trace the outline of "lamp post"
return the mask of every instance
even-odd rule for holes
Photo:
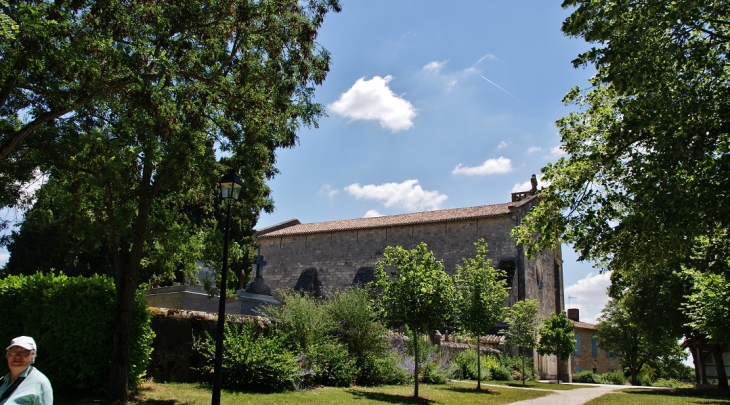
[[[214,381],[212,399],[212,405],[220,405],[220,401],[222,380],[222,360],[225,317],[226,295],[226,289],[228,266],[228,253],[230,230],[230,218],[231,202],[238,199],[240,194],[243,183],[240,178],[236,176],[233,170],[220,179],[219,184],[222,198],[227,201],[225,232],[223,252],[223,263],[221,275],[219,309],[217,326],[216,347],[214,370]]]

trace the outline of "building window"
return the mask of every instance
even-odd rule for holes
[[[593,357],[597,357],[598,351],[597,344],[597,340],[595,337],[591,337],[591,352]]]
[[[581,372],[581,368],[576,366],[574,369],[574,373],[579,373]]]
[[[611,358],[612,356],[612,355],[610,351],[606,351],[606,356],[607,358]]]
[[[581,345],[580,336],[577,332],[575,335],[576,344],[575,342],[575,353],[573,354],[580,356],[581,354]]]

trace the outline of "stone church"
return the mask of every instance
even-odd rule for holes
[[[448,273],[453,274],[464,258],[473,257],[477,254],[473,243],[482,237],[488,244],[489,256],[494,266],[506,270],[510,292],[506,305],[510,306],[519,300],[538,299],[539,315],[545,317],[564,311],[562,258],[560,247],[544,253],[536,259],[527,259],[522,246],[516,244],[510,232],[539,200],[535,195],[536,183],[533,177],[533,190],[513,194],[510,202],[498,204],[384,216],[303,224],[295,219],[256,231],[256,237],[266,263],[264,278],[272,290],[287,288],[314,292],[323,287],[343,287],[372,281],[375,262],[382,260],[385,247],[399,245],[409,250],[424,241],[437,259],[442,260]],[[535,358],[542,378],[554,377],[560,374],[554,357]]]

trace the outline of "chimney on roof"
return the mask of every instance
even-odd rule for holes
[[[578,322],[579,322],[579,309],[577,308],[571,308],[567,309],[567,317],[572,320]]]

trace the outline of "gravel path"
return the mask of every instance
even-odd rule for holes
[[[570,390],[556,391],[552,391],[554,394],[538,398],[512,403],[512,405],[538,405],[549,404],[572,405],[579,405],[587,403],[591,400],[616,390],[626,388],[626,386],[608,385],[600,385],[600,386],[588,388],[582,388]]]
[[[628,388],[628,386],[612,385],[599,385],[594,387],[569,390],[554,391],[552,390],[543,390],[552,392],[553,394],[538,398],[511,403],[510,405],[551,405],[555,404],[566,405],[577,405],[584,404],[591,400],[613,391]],[[536,390],[541,390],[543,389],[511,387],[514,388]],[[505,386],[493,385],[496,387],[503,387]],[[484,387],[486,384],[482,384]]]

